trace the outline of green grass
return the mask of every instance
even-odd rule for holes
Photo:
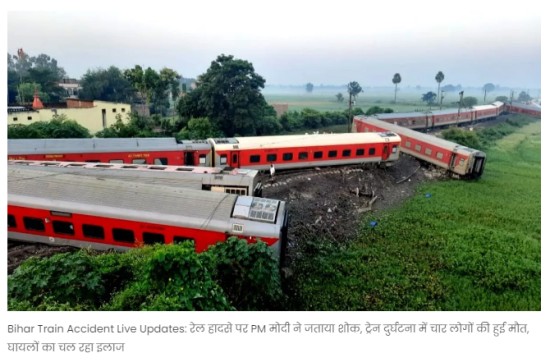
[[[417,195],[398,209],[367,217],[358,240],[346,246],[319,245],[314,251],[297,261],[295,273],[289,284],[294,309],[325,310],[541,310],[541,188],[540,121],[524,127],[497,142],[487,153],[488,162],[483,177],[477,181],[456,180],[426,184],[418,189]],[[378,225],[372,229],[368,222],[378,220]]]

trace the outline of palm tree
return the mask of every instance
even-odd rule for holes
[[[397,85],[402,81],[400,74],[399,73],[395,73],[392,80],[393,84],[395,84],[394,101],[395,104],[396,102]]]
[[[442,71],[440,71],[436,74],[435,78],[438,83],[438,99],[440,99],[440,85],[442,81],[443,81],[445,76],[444,75]]]

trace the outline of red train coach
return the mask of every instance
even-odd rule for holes
[[[194,190],[161,185],[155,185],[69,174],[54,174],[30,168],[13,168],[8,165],[8,238],[21,241],[104,249],[126,249],[154,243],[169,244],[193,239],[197,253],[206,250],[209,246],[235,236],[254,242],[260,239],[271,247],[277,255],[282,255],[286,242],[287,218],[286,204],[282,201],[254,197]]]
[[[514,113],[524,114],[535,117],[540,118],[541,118],[541,107],[535,104],[528,104],[517,102],[512,102],[511,104],[507,104],[505,109],[509,112]]]
[[[177,142],[175,138],[86,138],[82,139],[8,139],[8,160],[32,160],[55,161],[116,163],[170,165],[211,166],[210,161],[211,149],[207,141],[189,141]]]
[[[485,153],[445,140],[396,125],[381,121],[373,117],[365,116],[354,116],[353,129],[356,132],[373,132],[390,131],[400,135],[401,139],[401,151],[408,154],[446,169],[456,175],[473,178],[479,178],[483,173],[486,157]]]
[[[280,136],[242,137],[222,139],[209,139],[212,146],[215,165],[256,169],[269,169],[270,164],[275,164],[278,169],[304,168],[322,166],[330,166],[363,163],[390,163],[398,159],[400,139],[395,133],[388,132],[360,134],[355,133],[337,134],[313,134]]]

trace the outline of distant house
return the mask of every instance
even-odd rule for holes
[[[8,107],[8,125],[21,124],[28,125],[34,122],[43,121],[50,121],[54,115],[64,115],[69,119],[74,120],[79,124],[88,129],[91,133],[95,133],[111,126],[116,122],[116,116],[120,115],[123,122],[127,122],[127,114],[131,113],[131,104],[98,101],[71,99],[67,99],[67,103],[52,107],[45,106],[44,108],[38,109],[23,107]]]
[[[74,98],[73,97],[78,97],[78,91],[81,89],[79,81],[75,79],[71,78],[64,78],[58,85],[64,89],[67,93],[68,97]]]

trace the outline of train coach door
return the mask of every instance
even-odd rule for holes
[[[238,151],[236,152],[231,152],[230,162],[230,166],[234,168],[239,168],[239,153]]]
[[[389,158],[390,154],[390,148],[388,143],[387,143],[383,145],[382,160],[387,160]],[[386,142],[389,142],[389,140],[388,138]]]
[[[184,152],[184,165],[189,166],[195,166],[194,151],[188,151]]]

